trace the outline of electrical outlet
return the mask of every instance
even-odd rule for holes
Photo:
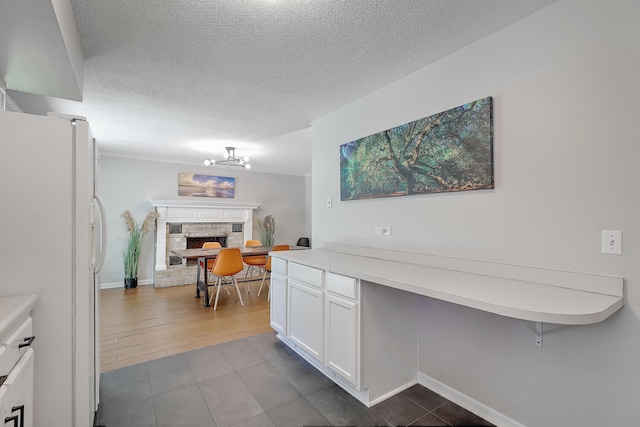
[[[622,231],[606,230],[602,230],[602,253],[607,254],[611,254],[622,255]]]
[[[378,226],[374,227],[374,234],[380,236],[387,236],[391,235],[391,227],[389,226]]]

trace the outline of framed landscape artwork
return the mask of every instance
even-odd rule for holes
[[[493,161],[493,104],[490,96],[391,129],[344,144],[340,146],[340,171],[341,201],[431,193],[454,192],[494,188]]]
[[[234,198],[235,186],[235,178],[231,177],[214,176],[186,173],[180,173],[179,178],[178,195],[190,197],[211,197]]]

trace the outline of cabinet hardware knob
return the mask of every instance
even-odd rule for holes
[[[7,424],[11,422],[13,422],[13,427],[18,427],[18,417],[16,414],[15,416],[7,417],[5,419],[4,423]]]
[[[20,411],[19,417],[20,421],[20,427],[24,427],[24,405],[20,405],[18,406],[14,406],[11,411],[12,413],[18,411]]]
[[[35,336],[30,336],[32,337],[26,337],[24,338],[24,342],[18,345],[18,348],[28,347],[29,346],[34,342],[35,338]]]

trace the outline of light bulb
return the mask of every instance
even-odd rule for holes
[[[209,159],[205,159],[204,162],[205,165],[208,166],[212,163],[211,162]]]
[[[249,160],[249,157],[245,156],[243,160],[246,162],[249,162],[250,158]]]
[[[251,167],[252,166],[248,163],[245,165],[246,169],[250,169]]]

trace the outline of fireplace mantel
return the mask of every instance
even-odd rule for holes
[[[243,223],[244,241],[252,239],[253,223],[253,211],[259,207],[260,203],[211,200],[174,199],[162,200],[152,198],[149,203],[155,208],[159,215],[156,231],[156,253],[155,270],[167,270],[166,240],[167,234],[167,223]]]
[[[176,199],[150,199],[149,201],[153,207],[178,208],[195,208],[218,209],[249,209],[256,210],[260,205],[260,203],[230,201],[210,200],[177,199]]]

